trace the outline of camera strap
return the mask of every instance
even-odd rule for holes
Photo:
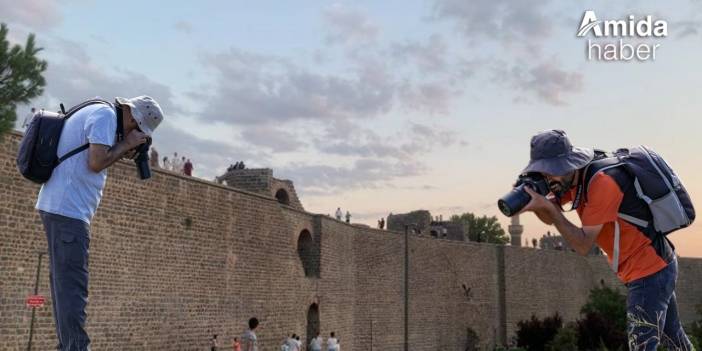
[[[124,136],[123,115],[123,110],[120,104],[116,102],[115,103],[115,109],[117,117],[116,141],[115,144],[120,141],[124,140]]]
[[[581,204],[585,187],[584,183],[585,179],[585,175],[586,175],[589,169],[591,164],[588,164],[580,173],[578,176],[578,183],[576,193],[574,198],[572,202],[572,206],[570,211],[576,210]]]

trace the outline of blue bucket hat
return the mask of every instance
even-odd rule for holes
[[[570,172],[584,167],[594,159],[594,150],[589,148],[573,147],[566,133],[561,130],[547,130],[539,133],[532,137],[531,142],[530,162],[522,173],[535,172],[544,173],[555,176],[563,176]]]

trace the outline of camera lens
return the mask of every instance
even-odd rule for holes
[[[501,212],[507,216],[510,217],[514,215],[520,211],[528,204],[532,197],[524,190],[525,184],[521,184],[514,188],[508,193],[500,199],[498,201],[498,206]]]

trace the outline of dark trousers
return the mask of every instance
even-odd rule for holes
[[[88,224],[79,220],[59,215],[39,211],[46,233],[50,265],[50,282],[54,322],[59,343],[58,349],[64,351],[78,351],[89,350],[90,340],[85,330],[86,315],[85,311],[88,297],[88,256],[90,236]]]
[[[650,276],[639,279],[627,284],[628,289],[627,306],[629,350],[634,351],[656,351],[659,344],[666,346],[667,350],[684,351],[692,350],[692,346],[684,331],[679,319],[675,290],[678,266],[677,259],[673,258],[666,268]]]

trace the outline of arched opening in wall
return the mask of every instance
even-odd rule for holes
[[[289,205],[290,203],[289,196],[286,190],[284,189],[280,189],[276,192],[275,196],[278,202],[285,205]]]
[[[308,308],[307,319],[307,323],[306,344],[304,345],[309,345],[312,339],[318,335],[316,334],[320,331],[319,310],[318,306],[315,302]]]
[[[310,232],[306,229],[300,233],[298,240],[298,254],[302,264],[306,277],[319,277],[319,269],[315,247],[314,241]]]

